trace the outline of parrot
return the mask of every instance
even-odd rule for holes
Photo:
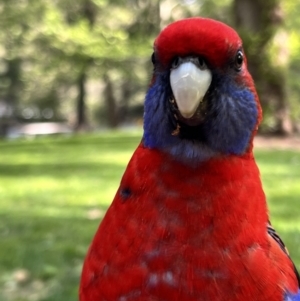
[[[79,288],[79,301],[251,301],[300,301],[299,274],[284,244],[270,222],[266,198],[262,185],[260,174],[253,152],[253,140],[262,119],[262,111],[254,82],[247,68],[247,61],[241,38],[233,28],[219,21],[201,17],[193,17],[175,21],[164,28],[155,39],[151,58],[153,65],[153,74],[144,101],[143,133],[141,140],[126,168],[115,196],[100,225],[87,252],[83,265]]]

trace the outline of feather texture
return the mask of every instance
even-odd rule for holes
[[[299,285],[296,270],[284,244],[269,222],[267,206],[258,169],[252,151],[253,138],[261,120],[261,109],[253,81],[247,70],[246,61],[243,57],[242,43],[236,32],[225,24],[210,19],[193,18],[173,23],[161,32],[155,42],[153,59],[154,73],[145,101],[144,132],[143,138],[127,167],[115,197],[96,233],[84,263],[80,287],[80,301],[150,301],[178,301],[243,301],[247,300],[264,301],[300,301]],[[192,117],[187,119],[180,115],[170,84],[170,73],[179,61],[178,57],[188,58],[192,62],[203,61],[212,74],[212,82],[203,100]]]

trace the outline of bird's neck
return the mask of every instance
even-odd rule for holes
[[[159,215],[161,219],[175,220],[190,232],[189,238],[198,238],[202,230],[203,240],[206,230],[211,240],[215,239],[222,244],[227,245],[229,239],[237,241],[237,237],[249,227],[253,230],[249,236],[243,235],[245,245],[249,245],[256,231],[261,232],[257,237],[266,237],[262,233],[266,231],[265,227],[268,218],[264,192],[263,192],[258,169],[251,151],[244,156],[229,156],[222,158],[213,158],[196,166],[187,165],[174,160],[171,156],[158,150],[146,148],[141,144],[134,154],[129,166],[130,173],[124,175],[123,184],[130,181],[131,185],[137,189],[136,193],[145,193],[152,196],[148,204],[139,204],[145,206],[145,210],[160,210],[164,213]],[[257,225],[257,229],[253,229]]]

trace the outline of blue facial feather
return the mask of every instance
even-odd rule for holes
[[[216,89],[212,92],[210,113],[213,117],[208,117],[204,125],[204,132],[206,133],[207,143],[210,147],[219,151],[222,153],[240,155],[245,151],[248,145],[255,126],[257,122],[258,114],[257,105],[253,93],[246,87],[244,87],[236,83],[232,77],[228,76],[221,76],[215,75],[214,78]]]
[[[154,85],[150,87],[146,95],[145,103],[144,124],[144,135],[143,139],[145,147],[153,148],[157,148],[167,152],[181,160],[197,159],[199,161],[204,161],[216,154],[213,150],[209,148],[199,141],[186,140],[172,134],[175,128],[173,121],[174,117],[169,105],[169,98],[171,94],[171,89],[169,83],[169,72],[165,72],[157,74]]]
[[[246,149],[257,121],[258,112],[254,95],[248,88],[236,83],[233,77],[222,75],[214,74],[212,86],[209,93],[207,117],[199,129],[199,139],[188,139],[172,135],[175,128],[174,123],[174,117],[169,104],[169,98],[171,94],[171,90],[169,82],[169,72],[157,73],[154,84],[148,90],[145,101],[144,128],[144,145],[150,148],[157,148],[162,150],[168,152],[180,160],[192,160],[203,161],[219,154],[230,154],[241,155]]]

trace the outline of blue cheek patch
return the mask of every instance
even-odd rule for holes
[[[168,87],[169,77],[169,73],[165,73],[157,75],[154,85],[150,87],[147,93],[145,101],[144,124],[144,141],[145,145],[151,148],[164,148],[175,143],[175,139],[171,134],[174,129],[171,121],[172,115],[171,117],[168,101],[168,96],[170,91]]]
[[[168,97],[172,94],[169,85],[169,72],[157,74],[154,85],[150,87],[147,93],[145,101],[144,126],[144,132],[143,141],[145,146],[151,148],[157,148],[169,153],[180,161],[188,161],[193,160],[202,161],[206,160],[215,155],[214,151],[206,146],[201,142],[183,139],[178,136],[171,135],[176,127],[174,123],[174,117],[168,102]]]
[[[211,110],[212,118],[208,117],[204,127],[207,139],[207,143],[210,147],[223,153],[239,155],[243,153],[246,149],[257,122],[258,114],[257,104],[254,95],[248,88],[239,86],[230,77],[224,77],[221,79],[217,80],[216,86],[218,87],[214,92],[211,102]]]
[[[165,72],[157,74],[154,84],[148,90],[145,101],[144,126],[144,135],[143,140],[146,147],[153,148],[157,148],[167,152],[182,160],[186,159],[191,160],[203,161],[219,154],[232,154],[239,155],[244,153],[248,145],[257,122],[258,112],[257,105],[253,93],[247,88],[236,84],[230,76],[214,77],[215,86],[217,89],[213,90],[211,97],[208,101],[210,106],[208,110],[208,117],[201,127],[199,127],[199,140],[184,139],[179,136],[173,136],[172,133],[176,127],[173,114],[171,111],[168,98],[171,94],[171,89],[169,83],[169,72]]]

